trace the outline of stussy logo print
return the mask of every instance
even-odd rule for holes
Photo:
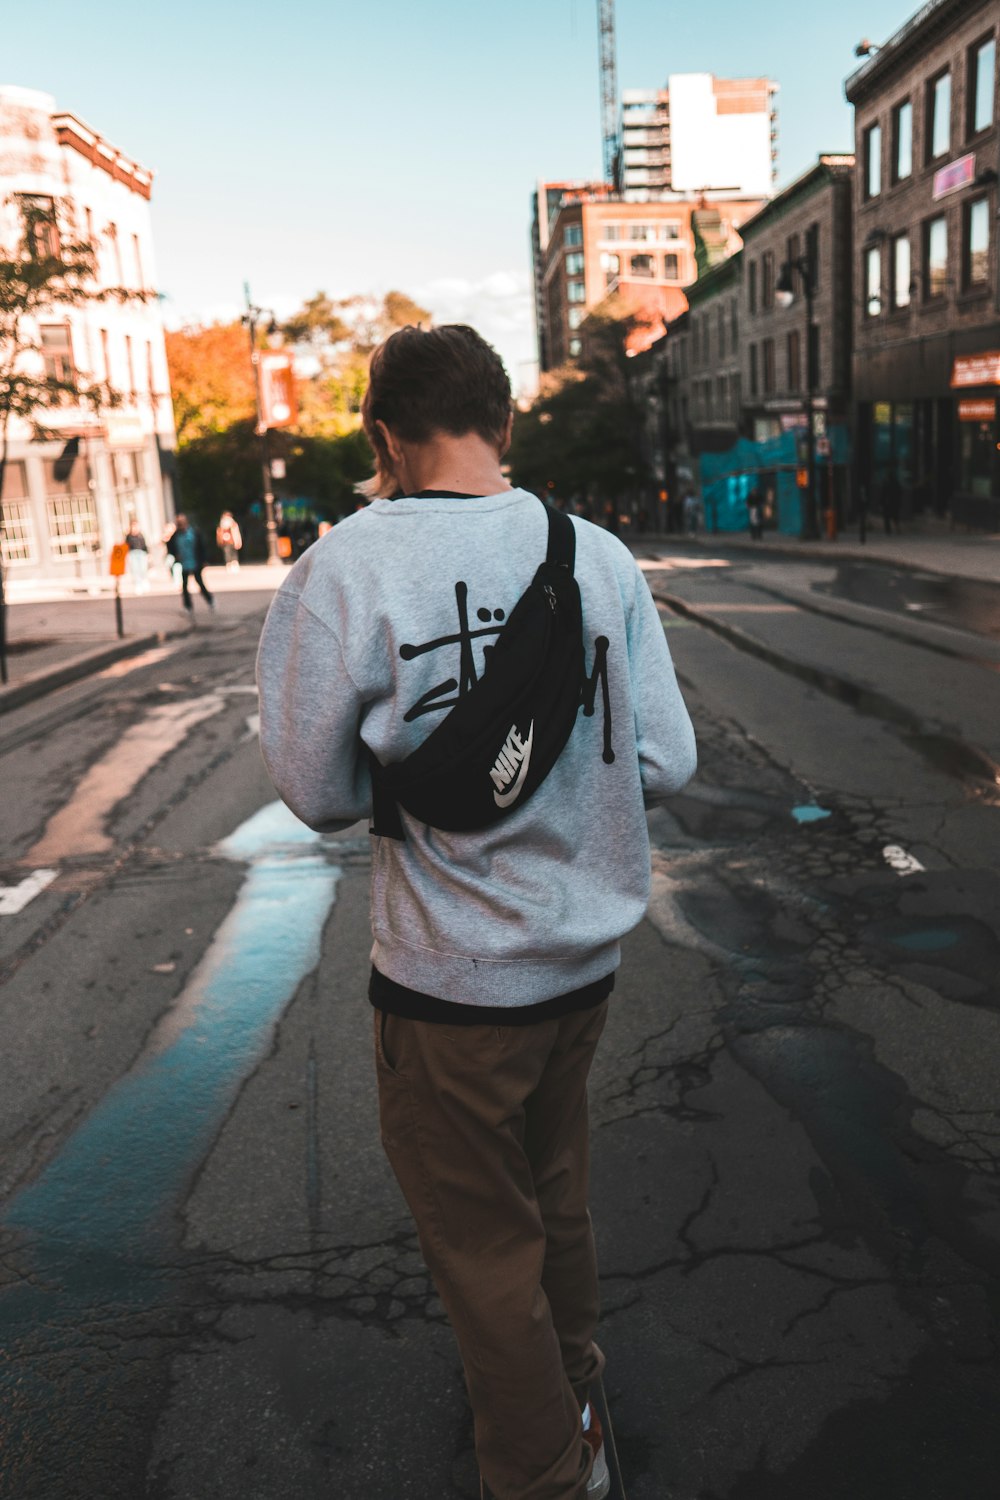
[[[454,588],[458,630],[421,643],[400,645],[399,655],[406,662],[438,652],[458,649],[458,674],[446,677],[422,694],[404,714],[405,722],[411,722],[426,714],[445,711],[455,706],[478,682],[473,645],[475,641],[499,636],[506,618],[505,610],[481,608],[477,611],[479,627],[470,626],[467,583],[458,581]],[[603,635],[595,638],[592,670],[580,683],[580,702],[585,717],[594,717],[599,688],[603,713],[603,737],[602,758],[606,764],[613,764],[615,757],[612,742],[612,720],[608,672],[609,639]],[[526,755],[513,770],[526,774],[527,760]],[[529,752],[533,724],[525,737]],[[487,663],[492,644],[483,648]],[[499,795],[509,795],[510,788],[505,792],[497,785]]]

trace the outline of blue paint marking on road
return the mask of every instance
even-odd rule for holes
[[[170,1233],[169,1220],[194,1168],[203,1157],[241,1085],[266,1052],[279,1017],[305,976],[319,963],[322,928],[333,903],[340,874],[317,845],[320,838],[278,803],[260,810],[218,847],[222,854],[252,866],[237,899],[166,1021],[134,1068],[113,1087],[33,1183],[13,1198],[3,1219],[5,1228],[18,1230],[68,1257],[77,1249],[143,1258]]]
[[[940,951],[956,946],[959,941],[958,933],[950,929],[930,928],[894,936],[891,940],[894,945],[911,951],[924,952]]]
[[[793,818],[802,825],[823,820],[831,816],[831,811],[814,804],[807,804],[793,807],[792,812]]]

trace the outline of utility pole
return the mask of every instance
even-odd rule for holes
[[[260,441],[263,497],[266,537],[267,563],[272,566],[280,566],[280,561],[277,548],[277,530],[267,428],[263,415],[259,361],[259,352],[256,346],[256,333],[258,321],[269,310],[254,305],[251,300],[249,284],[244,282],[246,310],[242,320],[249,332],[250,354],[253,373],[256,404],[256,433]],[[271,312],[269,330],[278,328],[272,311]]]
[[[618,112],[619,108],[617,74],[614,0],[598,0],[603,151],[604,172],[606,181],[617,191],[620,185],[620,164],[618,140]]]

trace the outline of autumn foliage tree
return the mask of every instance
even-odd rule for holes
[[[210,434],[223,432],[235,423],[249,419],[255,411],[254,385],[246,329],[238,322],[172,331],[166,334],[166,348],[173,398],[174,415],[179,447]]]
[[[410,323],[430,324],[431,314],[403,292],[391,291],[381,298],[358,296],[335,299],[320,290],[279,328],[296,357],[298,419],[296,431],[271,433],[271,454],[286,463],[283,494],[309,506],[315,515],[333,520],[356,506],[356,484],[371,473],[372,458],[360,426],[360,413],[368,381],[368,365],[372,349],[394,330]],[[211,536],[221,509],[228,508],[237,516],[252,549],[255,537],[254,511],[259,490],[259,457],[254,436],[255,397],[247,334],[241,322],[174,331],[167,336],[183,503]]]

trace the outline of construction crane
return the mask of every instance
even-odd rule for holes
[[[618,136],[618,96],[614,0],[598,0],[603,150],[604,175],[607,183],[618,190],[620,167]]]

